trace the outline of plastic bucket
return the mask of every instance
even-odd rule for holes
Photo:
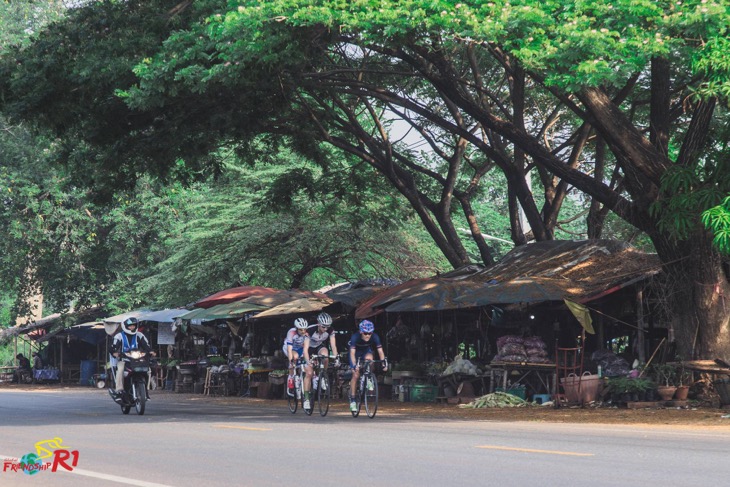
[[[599,388],[601,384],[601,380],[598,375],[585,372],[581,377],[573,374],[560,379],[560,383],[564,390],[566,398],[569,402],[589,403],[597,400]]]
[[[572,374],[566,377],[560,378],[560,385],[563,389],[565,396],[566,400],[569,402],[577,403],[581,401],[579,390],[579,377],[574,374]]]
[[[583,403],[589,403],[597,400],[601,380],[598,375],[592,375],[585,373],[580,379],[580,389],[579,393]]]

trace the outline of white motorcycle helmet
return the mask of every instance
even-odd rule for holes
[[[135,335],[139,327],[138,321],[135,317],[131,317],[124,320],[121,325],[123,332],[129,335]],[[135,327],[134,332],[128,328],[130,325]]]
[[[309,326],[308,321],[303,318],[297,318],[294,322],[294,326],[298,329],[304,329],[306,330]]]

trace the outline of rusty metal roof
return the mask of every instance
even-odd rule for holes
[[[565,298],[583,302],[608,294],[637,281],[646,279],[660,272],[661,266],[658,256],[639,251],[624,242],[609,240],[592,240],[588,241],[551,241],[534,243],[515,248],[496,264],[488,268],[452,277],[445,275],[413,280],[379,294],[359,307],[356,314],[357,319],[372,316],[383,310],[390,312],[425,311],[474,307],[492,304],[499,304],[559,301]]]
[[[594,295],[638,278],[647,278],[660,272],[661,264],[658,256],[637,250],[625,242],[612,240],[587,240],[583,241],[550,241],[533,243],[515,248],[495,265],[474,275],[474,280],[486,283],[504,283],[521,279],[558,287],[571,296],[589,299]]]

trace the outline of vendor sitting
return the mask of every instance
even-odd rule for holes
[[[42,370],[44,366],[43,360],[38,352],[34,352],[32,353],[33,361],[33,371]]]
[[[28,377],[32,379],[31,366],[29,359],[25,357],[21,352],[15,356],[18,361],[18,366],[14,374],[12,382],[16,383],[20,383],[24,382],[24,378]]]

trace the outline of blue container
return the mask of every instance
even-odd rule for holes
[[[95,360],[82,360],[80,364],[80,378],[79,383],[81,384],[88,385],[92,383],[92,377],[96,372],[97,365]]]

